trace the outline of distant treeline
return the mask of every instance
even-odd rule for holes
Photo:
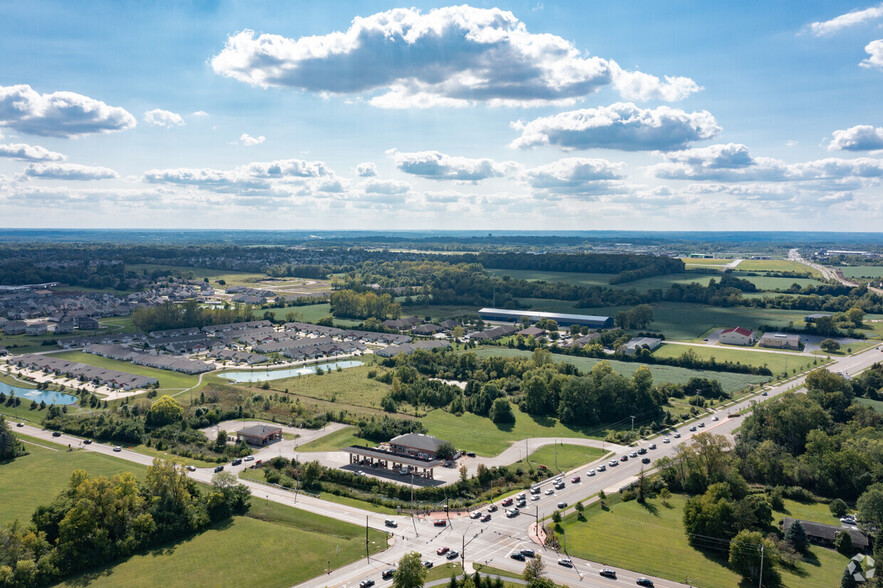
[[[591,273],[620,274],[610,281],[614,284],[628,282],[652,276],[684,272],[686,268],[682,260],[670,257],[628,254],[544,254],[538,255],[522,253],[509,253],[503,254],[483,253],[481,254],[460,256],[463,262],[475,261],[486,268]]]

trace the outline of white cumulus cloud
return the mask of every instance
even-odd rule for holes
[[[830,20],[811,23],[808,28],[812,35],[819,37],[834,34],[844,29],[883,17],[883,4],[878,5],[861,10],[852,11],[838,16]]]
[[[358,176],[363,177],[373,177],[377,175],[376,165],[372,162],[364,162],[356,166],[356,172]]]
[[[860,66],[868,68],[873,67],[883,69],[883,39],[879,39],[873,41],[866,45],[865,50],[869,57],[860,62]]]
[[[267,195],[281,190],[290,192],[292,186],[300,188],[300,192],[310,192],[314,189],[320,191],[337,191],[334,174],[323,162],[290,159],[267,162],[253,162],[231,170],[224,170],[208,168],[180,168],[151,170],[144,173],[143,180],[148,183],[161,184],[190,185],[201,189],[223,193],[229,193]]]
[[[179,114],[169,111],[161,109],[153,109],[144,113],[143,118],[144,122],[152,126],[169,128],[186,125],[183,119]]]
[[[369,179],[361,183],[362,190],[367,194],[401,195],[406,193],[410,190],[410,186],[406,183],[388,180],[383,180]]]
[[[638,71],[630,72],[623,70],[616,63],[611,63],[613,74],[613,85],[624,99],[644,101],[657,100],[671,102],[683,100],[691,94],[703,89],[693,80],[687,77],[677,76],[666,76],[664,81],[656,76]]]
[[[77,93],[61,91],[42,95],[27,85],[14,86],[0,86],[0,126],[11,128],[21,132],[35,135],[67,138],[75,136],[126,130],[136,126],[136,119],[123,108],[110,106],[103,102]]]
[[[870,151],[883,149],[883,128],[876,128],[870,125],[858,125],[845,130],[837,130],[832,133],[833,139],[826,148],[830,151],[842,150],[851,151]]]
[[[398,168],[405,173],[431,179],[440,180],[478,181],[490,178],[503,176],[517,167],[512,162],[498,163],[490,159],[474,159],[448,155],[435,151],[403,153],[393,149],[386,152],[392,158]]]
[[[242,145],[249,146],[253,146],[261,144],[265,142],[266,138],[263,136],[253,137],[247,134],[248,133],[243,133],[240,137],[240,141]]]
[[[69,163],[32,163],[27,166],[24,171],[24,175],[31,178],[52,179],[85,181],[90,180],[111,179],[119,177],[116,171],[109,168],[91,166]]]
[[[370,94],[370,104],[384,108],[427,108],[437,106],[457,107],[475,103],[508,106],[525,106],[570,103],[614,82],[615,74],[621,74],[620,87],[632,96],[665,100],[680,99],[700,88],[687,78],[668,78],[664,81],[638,72],[625,73],[611,60],[589,56],[558,35],[532,33],[510,12],[496,8],[484,9],[466,5],[438,8],[425,13],[413,8],[399,8],[354,19],[348,30],[294,39],[275,34],[258,34],[248,29],[229,36],[224,48],[210,60],[215,73],[259,87],[286,87],[324,94]]]
[[[0,144],[0,157],[6,157],[26,161],[60,161],[66,159],[63,154],[51,151],[43,147],[39,146],[24,144]]]
[[[707,111],[689,113],[666,106],[650,109],[643,109],[632,103],[617,103],[609,106],[571,111],[536,119],[528,123],[516,122],[512,127],[521,132],[521,136],[509,145],[513,148],[526,148],[542,145],[556,146],[566,151],[596,148],[618,149],[627,151],[654,150],[667,151],[686,148],[690,143],[715,137],[721,130],[713,116]]]
[[[198,111],[194,111],[191,115],[197,118],[206,118],[210,116],[209,113],[208,113],[204,111],[200,110]]]
[[[621,182],[624,163],[592,158],[565,158],[546,165],[536,167],[525,171],[524,180],[534,189],[547,194],[593,195],[619,193],[625,191],[625,185]]]

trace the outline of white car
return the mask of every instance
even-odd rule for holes
[[[255,459],[253,455],[248,455],[243,458],[243,461],[248,462],[252,461]]]
[[[194,470],[195,472],[197,468],[195,466],[191,465],[187,465],[186,468],[187,470],[193,472]]]
[[[480,511],[475,511],[469,514],[471,520],[472,519],[478,519],[482,516],[482,512]]]
[[[713,416],[712,419],[712,421],[717,422],[719,420],[718,416]]]
[[[592,477],[591,476],[596,476],[596,473],[594,469],[589,469],[588,471],[587,469],[586,476]]]
[[[541,496],[536,494],[531,496],[531,501],[537,501],[541,499]]]
[[[663,438],[663,443],[670,443],[670,439],[668,437],[664,437],[666,438]]]
[[[554,490],[553,488],[549,488],[545,491],[545,495],[550,495],[554,494]]]

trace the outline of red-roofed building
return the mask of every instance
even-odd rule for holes
[[[738,345],[746,346],[753,345],[756,341],[756,337],[753,331],[739,326],[725,329],[719,333],[719,342],[723,344]]]

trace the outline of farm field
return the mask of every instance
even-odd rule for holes
[[[654,383],[662,383],[667,382],[679,384],[684,384],[694,377],[703,377],[718,380],[726,392],[733,392],[749,385],[759,384],[770,379],[765,376],[703,370],[693,370],[685,368],[659,365],[648,365],[654,379]],[[474,351],[479,358],[493,356],[530,358],[532,352],[524,350],[490,347],[486,347]],[[557,355],[553,355],[554,360],[569,362],[585,373],[589,371],[602,359]],[[629,377],[643,364],[636,362],[626,362],[607,359],[616,373]]]
[[[774,260],[743,260],[735,269],[739,271],[770,272],[793,272],[807,275],[813,277],[822,277],[818,271],[807,266],[791,260]]]
[[[487,269],[488,272],[495,275],[509,275],[516,279],[531,281],[565,282],[582,286],[609,286],[610,279],[618,274],[592,273],[548,271],[536,270]]]
[[[795,369],[799,372],[809,369],[820,363],[818,358],[795,354],[771,353],[745,350],[728,346],[719,346],[713,347],[664,344],[652,353],[655,357],[672,358],[679,357],[688,350],[692,350],[699,358],[707,360],[713,357],[720,362],[730,361],[736,363],[760,367],[765,365],[777,375],[785,371],[790,372]]]
[[[733,259],[718,259],[696,258],[682,257],[684,258],[680,258],[686,265],[705,266],[721,266],[726,265],[733,261]]]
[[[824,282],[813,278],[783,277],[755,276],[749,276],[739,272],[734,272],[733,276],[750,281],[756,285],[759,290],[767,291],[786,290],[790,288],[795,283],[802,287],[809,285],[816,286],[824,284]],[[776,294],[767,294],[767,296],[773,296]],[[743,295],[750,293],[743,293]]]
[[[71,473],[79,468],[94,476],[103,475],[108,477],[128,471],[133,472],[140,480],[146,468],[140,465],[93,452],[82,450],[67,451],[67,447],[22,435],[15,435],[25,441],[28,454],[0,465],[0,509],[0,525],[18,517],[23,522],[28,522],[36,507],[51,502],[54,497],[67,486]]]
[[[66,351],[50,354],[55,357],[88,364],[97,367],[116,370],[132,374],[154,377],[159,380],[160,391],[165,390],[179,390],[189,388],[197,384],[199,377],[166,370],[162,370],[111,359],[87,353],[76,351]]]
[[[277,504],[253,499],[249,515],[234,517],[230,523],[210,529],[192,538],[136,555],[117,565],[72,579],[63,586],[120,587],[150,587],[213,588],[219,585],[285,587],[300,583],[325,572],[328,567],[338,568],[365,556],[365,532],[364,528]],[[372,529],[369,536],[371,554],[386,548],[386,534]],[[248,545],[247,555],[242,551]]]
[[[840,269],[846,278],[873,278],[875,279],[883,277],[883,266],[837,266],[836,269]]]
[[[728,567],[726,551],[709,550],[701,551],[690,545],[683,528],[682,519],[686,496],[673,494],[667,505],[656,499],[648,500],[645,505],[632,501],[614,504],[606,511],[593,505],[585,510],[585,522],[577,520],[575,513],[566,518],[568,551],[571,555],[596,560],[612,566],[641,570],[647,573],[677,581],[688,579],[692,585],[705,588],[736,588],[740,586],[740,576]],[[847,559],[834,551],[812,546],[810,560],[799,562],[796,567],[797,573],[781,568],[783,584],[790,588],[825,588],[837,586]],[[664,545],[666,549],[635,549],[637,536],[645,544],[657,546]]]

